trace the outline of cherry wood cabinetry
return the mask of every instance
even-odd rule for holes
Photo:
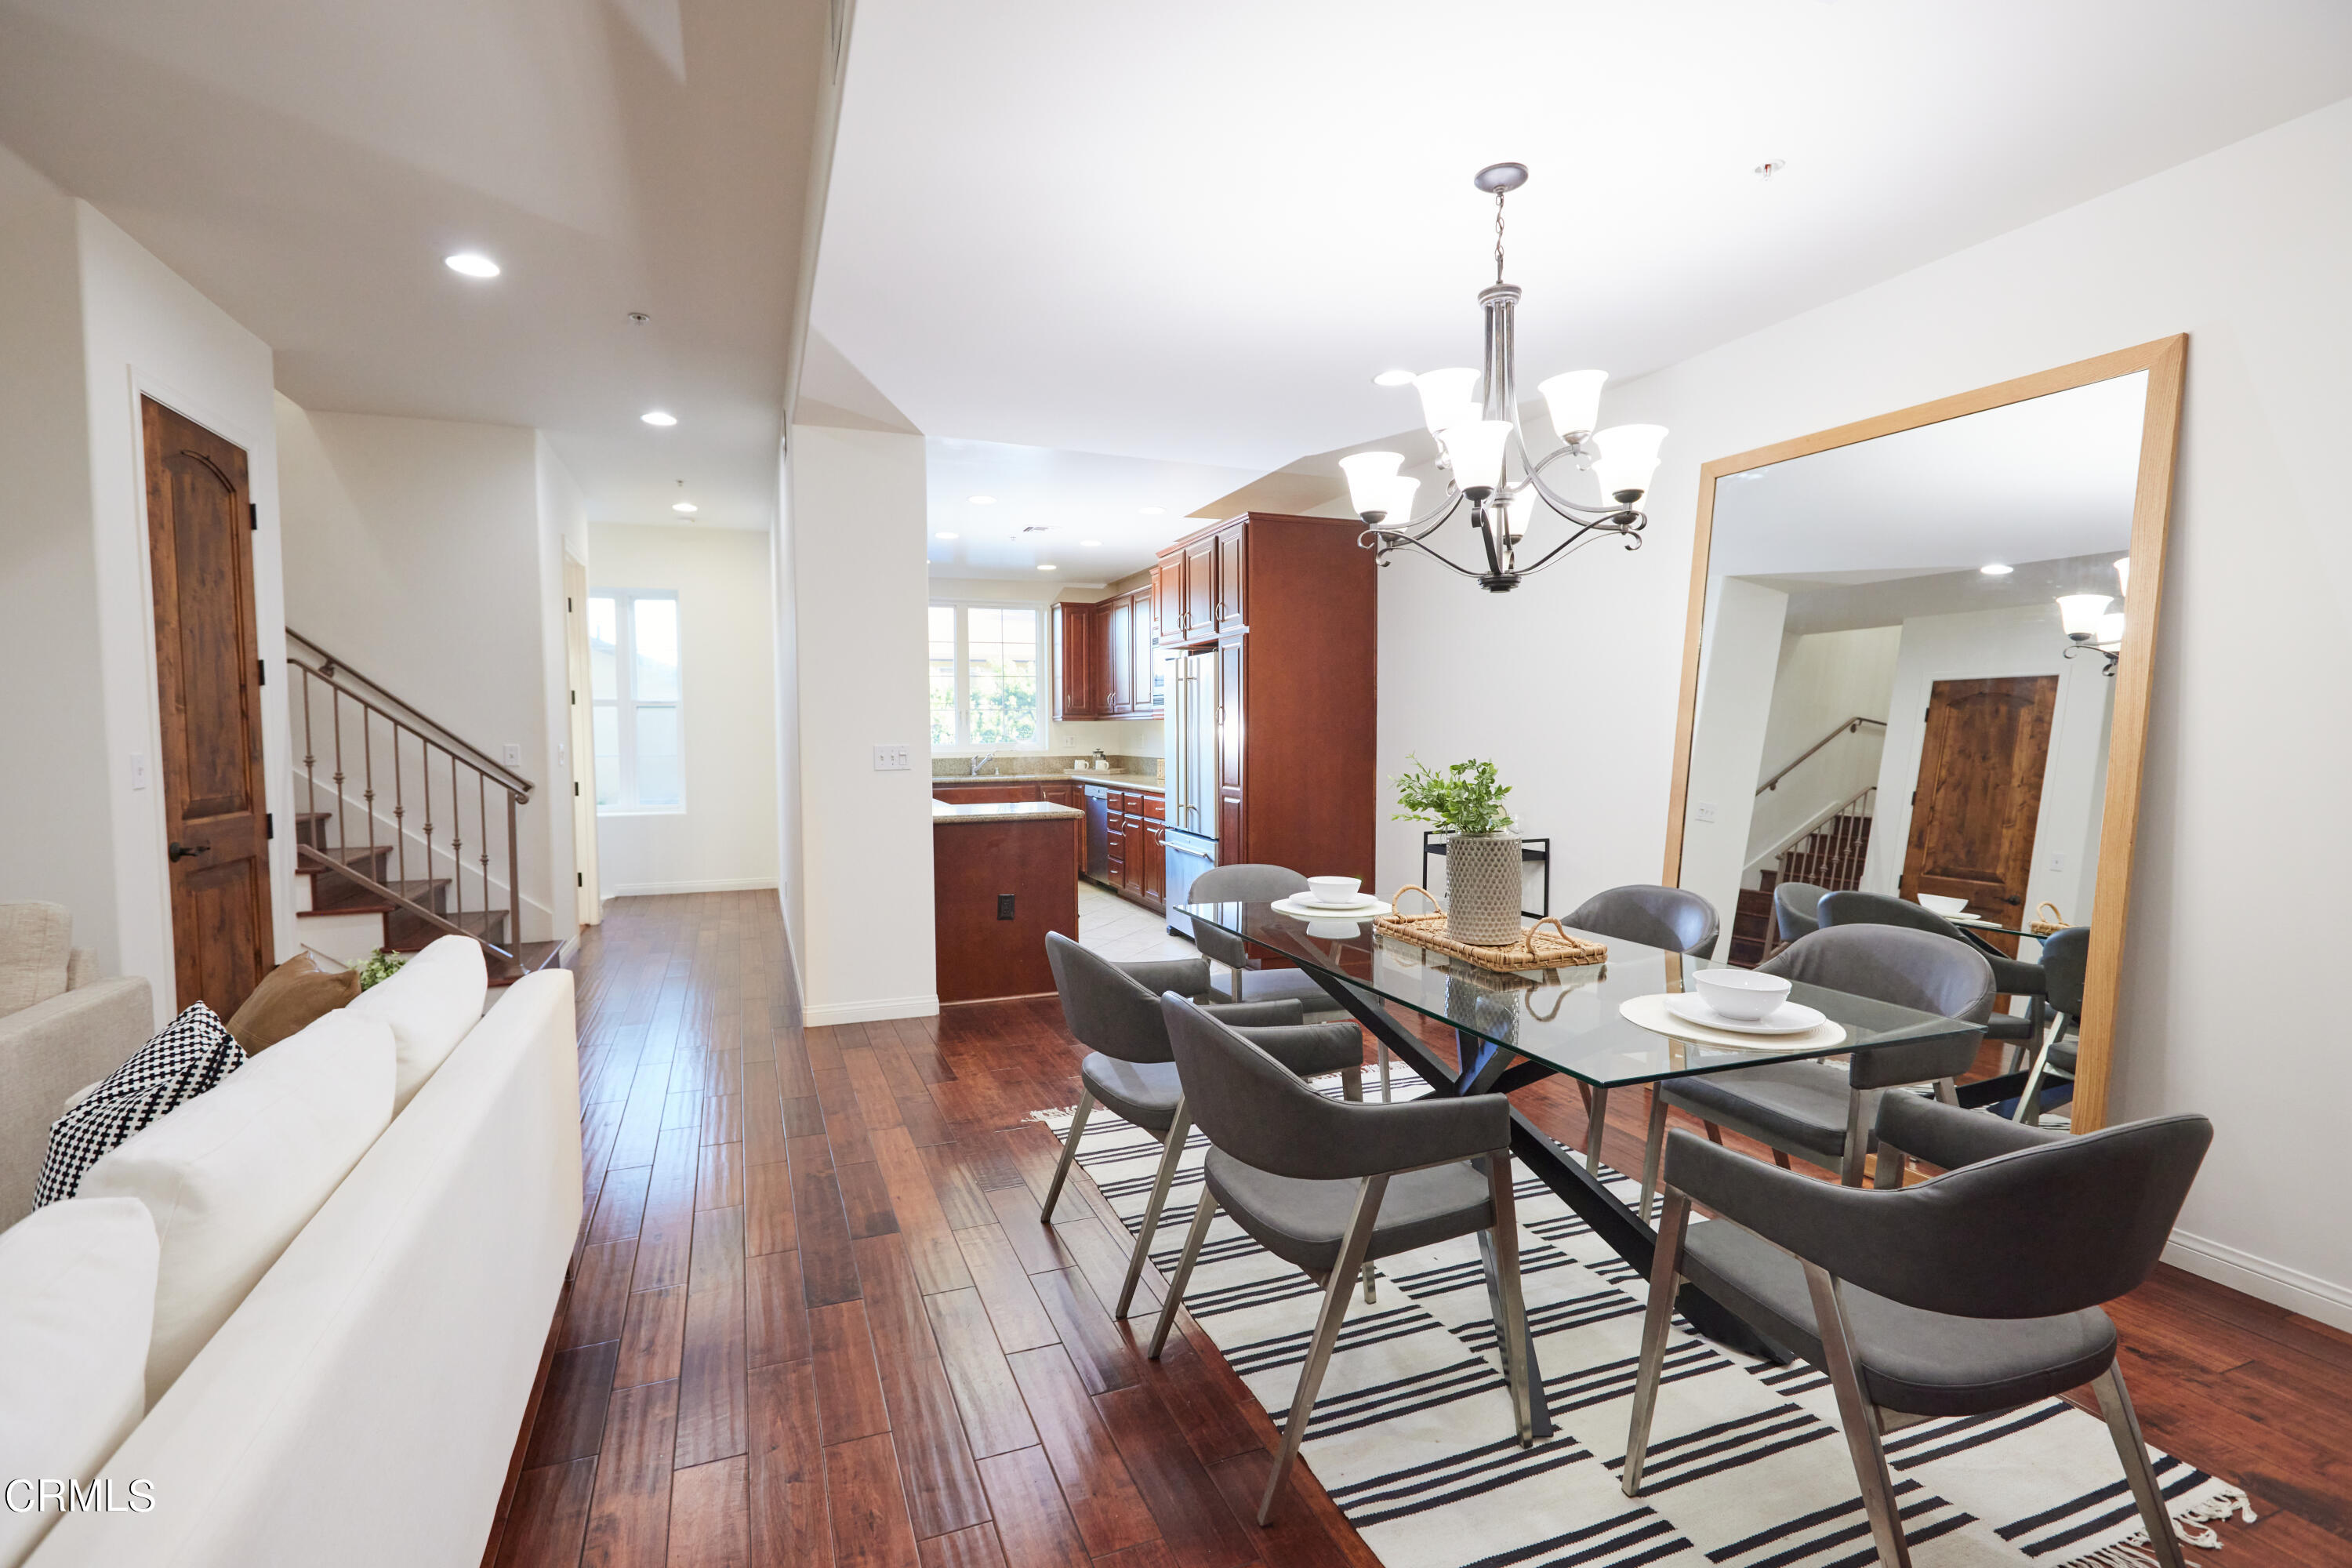
[[[1355,543],[1361,527],[1353,521],[1252,512],[1206,528],[1162,553],[1156,575],[1162,643],[1216,651],[1218,657],[1216,823],[1219,863],[1276,863],[1312,875],[1373,876],[1373,834],[1379,810],[1374,759],[1378,597],[1374,560]]]
[[[1164,696],[1156,680],[1159,616],[1151,589],[1148,587],[1094,604],[1063,603],[1052,606],[1055,629],[1054,714],[1057,721],[1160,718]]]
[[[1165,909],[1164,800],[1158,793],[1098,786],[1081,786],[1082,792],[1099,787],[1104,795],[1107,855],[1102,882],[1110,889],[1156,910]]]

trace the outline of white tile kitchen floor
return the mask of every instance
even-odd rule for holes
[[[1190,941],[1168,933],[1162,915],[1116,896],[1091,882],[1079,881],[1079,942],[1110,959],[1127,961],[1191,958],[1197,953]]]

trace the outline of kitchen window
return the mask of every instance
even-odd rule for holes
[[[597,808],[603,814],[683,812],[683,796],[679,616],[675,590],[593,590],[588,607]]]
[[[1008,749],[1043,750],[1046,743],[1044,614],[1036,605],[1012,606],[980,604],[932,604],[929,608],[929,666],[931,748],[934,752]]]

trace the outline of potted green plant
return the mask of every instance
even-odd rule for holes
[[[1512,816],[1504,803],[1511,786],[1500,784],[1492,761],[1463,760],[1437,772],[1412,758],[1410,768],[1396,780],[1400,810],[1397,819],[1426,822],[1446,832],[1447,931],[1455,940],[1475,945],[1506,946],[1518,940],[1520,932],[1521,848]]]

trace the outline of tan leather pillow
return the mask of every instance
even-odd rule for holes
[[[230,1033],[249,1055],[294,1035],[325,1014],[342,1008],[361,994],[361,982],[357,970],[321,972],[307,950],[284,963],[266,976],[226,1023]]]

